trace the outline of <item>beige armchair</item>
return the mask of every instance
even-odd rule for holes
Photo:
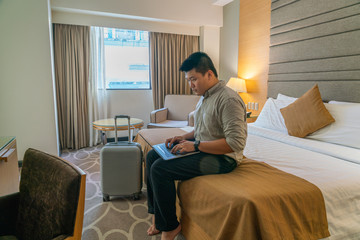
[[[150,117],[150,122],[147,126],[147,128],[179,128],[189,126],[194,126],[194,120],[193,115],[197,104],[201,96],[191,95],[166,95],[165,97],[164,108],[158,109],[151,112]]]

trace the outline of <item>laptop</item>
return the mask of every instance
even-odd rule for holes
[[[200,153],[200,151],[184,153],[185,154],[179,154],[181,153],[175,154],[171,153],[171,149],[166,147],[165,143],[161,143],[161,144],[154,145],[152,146],[155,151],[159,154],[161,158],[165,160],[169,160],[177,158],[179,158],[195,154]]]

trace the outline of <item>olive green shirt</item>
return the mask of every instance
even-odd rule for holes
[[[225,138],[227,143],[231,148],[234,151],[225,155],[234,158],[239,164],[243,157],[243,150],[245,146],[247,137],[246,110],[245,104],[239,94],[225,85],[225,81],[220,81],[218,83],[205,92],[205,93],[200,99],[197,105],[194,116],[195,121],[194,126],[194,134],[196,140],[205,141],[217,140],[218,139]]]

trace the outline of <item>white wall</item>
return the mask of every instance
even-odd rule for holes
[[[193,25],[154,21],[150,21],[104,16],[94,15],[79,13],[59,11],[52,11],[52,22],[55,23],[69,24],[93,26],[113,27],[125,29],[131,29],[179,34],[195,35],[199,36],[199,27]],[[150,119],[150,112],[154,110],[153,103],[152,90],[107,90],[108,100],[109,100],[108,113],[108,117],[112,117],[119,114],[125,114],[144,120],[144,127],[146,127]],[[122,136],[128,132],[124,131],[119,133],[119,136]]]
[[[129,115],[129,116],[142,119],[144,122],[144,129],[150,121],[150,112],[154,109],[153,105],[152,90],[108,90],[109,108],[109,116],[113,117],[113,116],[121,114]],[[129,132],[125,131],[120,131],[117,136],[127,136]],[[108,135],[112,137],[112,134]]]
[[[58,143],[57,139],[53,89],[53,79],[50,34],[50,22],[49,2],[46,0],[40,0],[26,1],[16,0],[8,1],[0,0],[0,33],[1,31],[0,45],[0,136],[16,136],[19,159],[23,159],[24,151],[29,147],[36,148],[57,155],[58,153]]]
[[[211,0],[130,0],[66,0],[51,0],[51,5],[53,10],[58,10],[87,13],[110,16],[134,18],[139,18],[147,20],[155,20],[175,23],[186,23],[201,26],[205,25],[222,27],[222,7],[211,4]]]
[[[159,32],[163,32],[176,34],[199,35],[199,27],[196,25],[175,23],[156,21],[149,21],[137,19],[131,19],[115,17],[107,16],[95,15],[80,13],[68,12],[62,11],[58,11],[52,10],[52,19],[53,23],[71,24],[78,25],[109,27],[124,29],[141,30],[146,31]]]
[[[211,0],[150,0],[101,0],[79,0],[75,1],[71,0],[51,0],[51,5],[53,12],[53,22],[58,23],[112,27],[116,27],[121,28],[180,34],[196,35],[200,35],[200,50],[207,52],[212,59],[217,69],[219,70],[220,60],[219,61],[220,47],[220,29],[223,25],[223,6],[213,5]]]
[[[234,1],[224,6],[223,10],[223,14],[224,18],[223,21],[224,25],[220,30],[220,70],[219,77],[220,79],[228,81],[230,77],[237,77],[238,60],[239,30],[239,22],[240,4],[240,0],[234,0]]]
[[[0,135],[4,136],[8,135],[17,137],[19,159],[23,158],[24,151],[30,147],[37,148],[53,154],[58,154],[57,128],[54,103],[51,36],[51,16],[48,0],[23,1],[19,0],[0,0],[0,95]],[[116,27],[121,26],[127,26],[132,29],[137,26],[142,26],[145,30],[195,35],[200,33],[199,28],[202,26],[218,28],[222,26],[222,7],[212,5],[210,0],[185,0],[181,1],[169,0],[128,0],[76,0],[51,0],[51,6],[56,12],[62,14],[55,16],[58,21],[70,24],[83,21],[91,22],[92,25]],[[146,124],[149,120],[149,113],[153,108],[151,90],[145,91],[135,91],[113,91],[109,93],[110,105],[110,114],[122,113],[143,119]],[[212,55],[214,62],[219,62],[218,57]],[[80,13],[93,14],[80,17]],[[75,12],[77,16],[69,14]],[[126,18],[121,21],[119,17]]]
[[[167,0],[157,0],[153,1],[143,0],[122,1],[116,0],[91,1],[87,0],[70,1],[64,0],[52,0],[51,2],[53,23],[71,24],[92,26],[113,27],[125,29],[131,29],[178,34],[183,34],[200,36],[202,47],[200,50],[208,52],[214,62],[217,69],[219,69],[219,59],[220,27],[222,24],[222,7],[212,5],[210,0],[205,0],[194,1],[190,0],[179,1]],[[153,108],[152,90],[108,90],[109,108],[109,118],[117,114],[127,114],[133,117],[144,119],[145,127],[149,122],[149,116]],[[120,136],[127,133],[119,133]],[[199,29],[203,29],[202,33]]]
[[[208,26],[203,26],[201,27],[200,28],[200,50],[206,52],[212,60],[217,71],[219,72],[219,64],[220,44],[220,27]]]

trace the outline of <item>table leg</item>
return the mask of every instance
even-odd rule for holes
[[[129,143],[130,142],[134,141],[133,140],[133,136],[134,128],[131,128],[130,135]]]
[[[107,140],[106,135],[104,131],[100,131],[101,136],[101,140],[104,146],[107,142]]]

